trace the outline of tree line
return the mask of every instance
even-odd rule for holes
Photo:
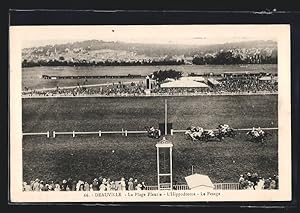
[[[55,60],[47,60],[32,61],[24,59],[22,62],[22,67],[26,67],[45,66],[129,66],[154,65],[183,65],[185,64],[184,60],[161,60],[149,61],[145,60],[139,61],[113,61],[109,60],[103,61],[90,61],[86,60],[76,61],[58,60],[54,59]]]
[[[273,51],[271,55],[260,54],[248,55],[234,54],[230,51],[223,51],[213,55],[207,54],[203,56],[199,56],[197,55],[193,57],[192,63],[196,65],[203,65],[207,64],[218,65],[222,65],[227,64],[225,65],[234,64],[276,64],[277,62],[277,52]]]

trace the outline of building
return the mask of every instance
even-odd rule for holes
[[[207,83],[210,87],[215,88],[221,85],[221,83],[215,79],[213,78],[208,78],[207,81]]]
[[[198,82],[205,82],[205,79],[203,77],[199,76],[188,76],[186,77],[181,77],[180,80],[190,80]]]
[[[176,80],[171,82],[163,83],[159,86],[162,88],[169,89],[175,88],[186,89],[190,88],[205,89],[203,90],[208,89],[208,85],[202,82],[198,82],[193,80]]]

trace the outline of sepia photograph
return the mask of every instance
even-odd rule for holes
[[[10,26],[10,195],[12,202],[160,202],[243,201],[291,201],[291,117],[290,82],[290,25],[261,25],[106,25],[84,26]]]

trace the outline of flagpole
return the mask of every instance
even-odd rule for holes
[[[167,135],[167,99],[165,99],[165,135]]]

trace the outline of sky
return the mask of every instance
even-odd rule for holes
[[[133,43],[145,43],[168,44],[204,45],[257,40],[277,40],[280,33],[280,27],[275,27],[279,25],[138,25],[127,26],[123,25],[114,26],[110,25],[102,26],[26,26],[12,27],[11,30],[16,31],[22,40],[22,47],[25,48],[37,46],[42,46],[50,44],[59,44],[78,41],[89,40],[93,39],[107,41],[115,41]]]

